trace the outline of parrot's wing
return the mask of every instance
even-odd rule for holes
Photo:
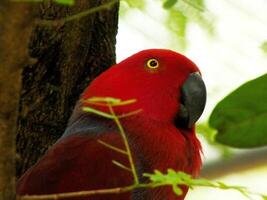
[[[66,137],[73,135],[86,135],[92,137],[96,137],[104,133],[116,132],[117,128],[113,125],[115,124],[110,119],[106,119],[100,116],[93,116],[86,113],[81,112],[79,107],[79,103],[78,106],[76,106],[75,110],[70,118],[68,126],[63,134],[59,140],[63,139]]]
[[[129,167],[128,159],[126,155],[117,152],[99,143],[97,140],[101,140],[119,148],[124,149],[123,142],[118,133],[104,133],[96,137],[90,137],[87,135],[72,135],[59,141],[48,151],[44,157],[40,160],[19,179],[17,185],[17,194],[44,194],[68,192],[87,190],[103,189],[131,185],[133,178],[129,172],[113,164],[111,160],[115,160]],[[114,198],[127,200],[130,195],[126,193]],[[95,200],[99,198],[91,198]],[[111,199],[106,197],[105,199]]]

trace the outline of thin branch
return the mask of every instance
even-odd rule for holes
[[[18,3],[23,3],[21,2],[26,3],[41,3],[45,1],[42,0],[10,0],[11,2]]]
[[[99,194],[118,194],[130,191],[136,187],[130,186],[126,187],[121,187],[106,189],[92,190],[86,191],[82,191],[63,193],[54,194],[42,195],[31,195],[17,196],[16,200],[54,200],[71,198],[78,197],[86,197]]]
[[[94,97],[84,100],[85,102],[90,103],[99,103],[105,102],[109,109],[110,113],[110,114],[97,110],[87,106],[83,107],[83,111],[91,112],[114,120],[119,130],[119,132],[124,142],[130,165],[134,180],[134,184],[138,186],[139,182],[136,169],[134,163],[130,147],[127,139],[126,134],[119,120],[119,118],[115,113],[113,109],[113,105],[127,105],[136,102],[136,100],[135,99],[125,100],[127,101],[122,101],[119,99],[117,99],[109,97]],[[142,110],[138,110],[127,114],[121,115],[121,117],[128,116],[135,114],[140,112]],[[108,144],[108,145],[114,149],[113,146]]]
[[[131,167],[134,180],[134,182],[136,185],[140,183],[139,182],[136,169],[135,166],[132,155],[129,145],[128,140],[126,136],[125,132],[120,122],[118,117],[116,115],[113,109],[111,104],[109,103],[108,102],[108,106],[112,115],[114,116],[114,120],[117,125],[119,129],[120,134],[123,139],[126,149],[126,151],[127,151],[130,164]]]
[[[96,103],[100,102],[105,103],[105,105],[106,107],[108,102],[112,104],[113,105],[117,103],[121,102],[121,99],[109,97],[93,97],[83,100],[86,102],[98,102]]]
[[[48,2],[45,0],[9,0],[12,2],[19,3],[23,2],[24,3],[39,3]],[[74,4],[74,0],[72,0],[68,2],[66,1],[54,0],[51,2],[55,2],[55,3],[63,5],[67,5],[72,6]]]
[[[120,106],[132,104],[136,102],[136,99],[128,99],[130,100],[120,101],[116,103],[112,104],[112,106]]]
[[[111,115],[107,113],[94,109],[90,107],[83,107],[83,109],[82,107],[83,111],[90,112],[109,119],[114,119],[113,115]]]
[[[128,117],[134,115],[138,114],[138,113],[142,112],[142,109],[140,109],[127,113],[120,115],[117,116],[119,119]]]
[[[55,200],[71,198],[78,197],[85,197],[93,195],[102,194],[119,194],[124,192],[128,192],[138,188],[152,188],[164,186],[172,186],[179,187],[179,185],[186,185],[191,188],[193,188],[197,186],[202,187],[219,188],[217,189],[229,190],[229,189],[237,191],[251,200],[253,195],[258,196],[264,198],[265,200],[267,196],[265,194],[257,193],[252,192],[243,187],[239,186],[235,186],[227,185],[221,182],[216,182],[205,179],[194,179],[189,175],[183,172],[177,172],[169,169],[167,174],[164,174],[157,170],[152,174],[144,174],[145,177],[150,177],[148,178],[152,181],[148,183],[141,183],[124,187],[105,189],[82,191],[63,193],[44,195],[33,195],[17,196],[16,200]]]
[[[112,104],[112,107],[117,106],[119,106],[128,105],[136,102],[136,99],[131,99],[123,101],[119,99],[115,99],[110,97],[91,97],[93,98],[82,100],[85,102],[93,105],[102,106],[106,106],[104,107],[108,106],[107,103],[108,102]]]
[[[119,194],[131,191],[138,188],[151,188],[155,187],[154,184],[148,183],[147,184],[129,185],[131,186],[119,187],[115,188],[103,189],[94,190],[82,191],[71,192],[63,193],[52,194],[42,195],[30,195],[16,196],[16,200],[55,200],[72,198],[79,197],[86,197],[94,195],[113,194]]]
[[[78,13],[61,19],[53,20],[37,20],[36,23],[40,25],[52,26],[56,26],[60,24],[65,24],[63,23],[69,22],[71,21],[80,19],[89,15],[100,11],[105,10],[111,9],[113,5],[119,1],[117,0],[111,0],[111,1],[102,5],[96,7],[90,8],[89,9]]]
[[[124,150],[109,144],[101,140],[97,140],[97,142],[98,142],[104,146],[117,152],[123,154],[128,155],[128,153]]]
[[[112,163],[117,166],[127,171],[132,172],[132,169],[119,162],[115,160],[112,160]]]

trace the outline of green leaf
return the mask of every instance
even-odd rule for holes
[[[182,189],[177,185],[173,185],[172,188],[175,194],[178,196],[182,195],[183,193]]]
[[[264,52],[265,53],[267,54],[267,41],[266,41],[262,43],[261,48]]]
[[[215,136],[217,132],[217,130],[211,128],[207,122],[203,122],[205,123],[198,123],[196,129],[197,133],[202,135],[206,140],[206,141],[220,152],[220,156],[224,158],[228,158],[232,156],[233,154],[232,149],[224,145],[220,144],[215,141]]]
[[[145,0],[120,0],[120,5],[119,14],[120,16],[124,16],[127,12],[134,9],[138,9],[144,12],[145,10],[146,5],[147,1]]]
[[[76,0],[55,0],[55,2],[60,4],[67,5],[74,5],[75,1]]]
[[[165,22],[167,27],[174,35],[174,36],[172,39],[172,43],[179,47],[182,52],[186,47],[186,40],[185,35],[186,37],[186,31],[188,20],[185,16],[178,8],[174,7],[173,7],[169,9],[167,13],[168,13],[167,17]]]
[[[215,137],[216,141],[226,145],[234,147],[243,148],[258,147],[267,145],[267,74],[266,74],[256,79],[251,81],[250,81],[241,86],[231,93],[220,102],[216,106],[211,115],[209,121],[210,126],[218,131],[217,135]]]
[[[123,0],[122,2],[128,3],[127,4],[128,6],[132,8],[137,8],[142,10],[145,6],[146,2],[145,0]]]
[[[263,198],[263,200],[267,200],[265,194],[251,192],[244,187],[240,186],[236,186],[230,185],[220,182],[216,182],[206,179],[196,179],[194,178],[190,175],[180,171],[177,172],[172,169],[168,169],[167,174],[163,174],[163,173],[157,170],[154,171],[154,174],[150,174],[146,173],[142,175],[145,177],[149,177],[151,183],[149,183],[148,187],[150,187],[171,186],[173,190],[173,192],[177,195],[181,195],[183,191],[182,192],[181,188],[178,186],[185,185],[192,189],[196,187],[197,186],[207,187],[220,189],[227,190],[231,189],[236,191],[247,197],[249,199],[251,199],[251,195],[255,195],[255,194]]]
[[[212,35],[214,34],[214,28],[213,24],[214,22],[214,18],[211,13],[207,11],[204,0],[180,0],[175,7],[186,17],[188,21],[191,21],[196,23],[202,27],[205,30]]]
[[[204,0],[183,0],[184,3],[187,4],[195,9],[200,11],[201,12],[205,11]]]
[[[164,8],[167,9],[171,8],[172,7],[176,4],[178,0],[166,0],[163,5]]]

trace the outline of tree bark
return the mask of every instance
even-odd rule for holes
[[[21,86],[21,72],[24,64],[30,61],[27,50],[27,45],[32,26],[31,6],[20,4],[13,4],[5,0],[0,3],[0,80],[0,96],[1,94],[0,103],[1,107],[0,112],[0,199],[7,200],[11,200],[15,199],[15,159],[16,155],[15,148],[16,123],[19,99],[19,94]]]
[[[72,110],[79,96],[91,80],[95,78],[98,74],[115,63],[115,47],[118,19],[118,2],[110,10],[103,10],[85,17],[53,26],[37,25],[32,34],[29,47],[31,57],[37,59],[36,63],[25,66],[23,73],[23,77],[18,120],[17,149],[17,153],[20,157],[17,161],[17,176],[19,176],[40,158],[44,153],[63,133]],[[68,7],[47,3],[40,4],[39,8],[36,13],[39,13],[39,19],[60,19],[108,2],[111,0],[76,0],[74,7]]]

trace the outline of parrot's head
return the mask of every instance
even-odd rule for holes
[[[149,49],[137,53],[131,56],[119,63],[114,65],[96,78],[83,93],[82,98],[84,99],[92,97],[109,97],[118,98],[123,100],[136,99],[136,103],[116,108],[116,112],[127,113],[138,109],[142,109],[140,115],[155,120],[166,121],[170,121],[174,122],[176,126],[191,128],[201,115],[204,109],[206,100],[206,89],[198,68],[193,62],[186,57],[180,54],[170,50],[160,49]]]

